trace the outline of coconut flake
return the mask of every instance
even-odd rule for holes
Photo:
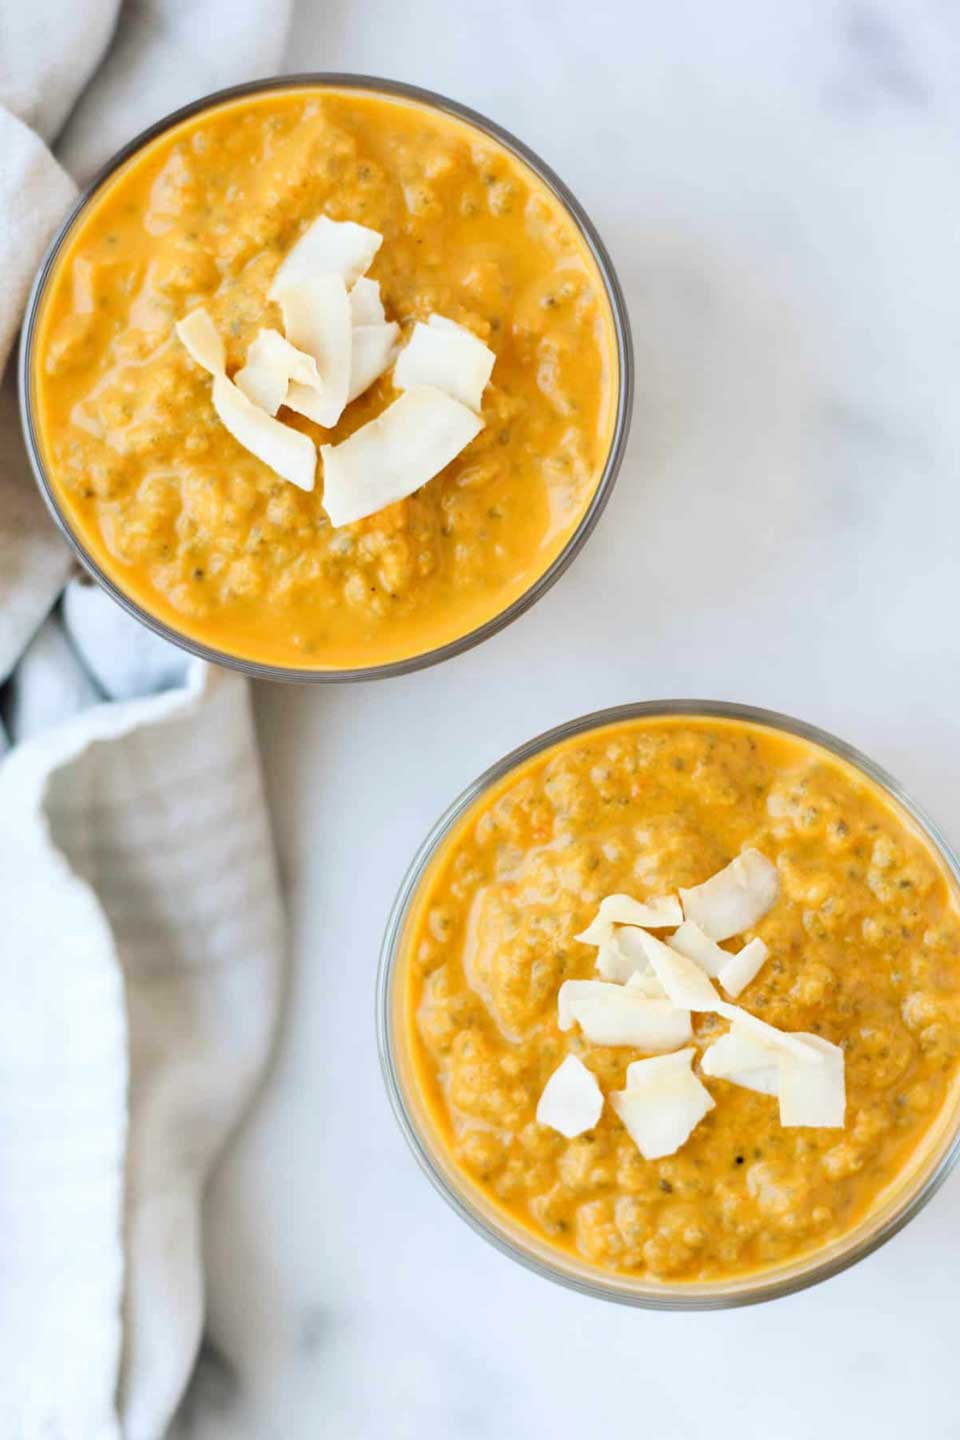
[[[666,943],[679,953],[696,962],[705,973],[712,978],[718,977],[724,964],[730,959],[730,955],[706,935],[699,925],[691,921],[684,921]]]
[[[719,1039],[704,1053],[701,1063],[702,1073],[720,1078],[761,1093],[779,1096],[781,1125],[838,1128],[843,1127],[845,1107],[844,1055],[842,1050],[819,1036],[805,1032],[781,1032],[743,1010],[734,1016],[731,1030]]]
[[[698,924],[705,934],[718,941],[752,928],[775,903],[779,890],[779,880],[775,866],[756,849],[746,849],[723,869],[698,886],[688,889],[680,889],[685,918]]]
[[[766,1067],[757,1067],[747,1071],[733,1071],[723,1076],[728,1082],[761,1094],[777,1097],[779,1092],[779,1069],[777,1065]]]
[[[350,380],[348,392],[348,403],[355,399],[373,384],[390,366],[394,361],[400,331],[397,323],[353,325],[352,333],[352,346]]]
[[[646,931],[638,930],[637,935],[644,953],[669,998],[675,1006],[696,1011],[714,1011],[722,1003],[710,980],[697,963],[676,951]]]
[[[204,308],[200,308],[175,324],[175,332],[193,360],[213,376],[225,373],[225,352],[223,342],[209,314]]]
[[[726,1034],[718,1038],[703,1054],[700,1065],[701,1071],[708,1076],[725,1079],[736,1085],[776,1097],[779,1090],[779,1065],[783,1051],[765,1043],[740,1022],[736,1022]]]
[[[799,1034],[780,1030],[738,1006],[720,1000],[715,1007],[717,1013],[734,1023],[740,1025],[761,1042],[782,1052],[787,1052],[808,1065],[818,1065],[821,1057]]]
[[[248,348],[245,366],[233,376],[234,382],[252,402],[272,416],[285,401],[290,380],[315,388],[320,389],[321,383],[314,358],[299,350],[274,329],[262,329]]]
[[[651,999],[636,989],[600,981],[564,981],[558,993],[558,1024],[562,1030],[568,1030],[576,1020],[587,1039],[596,1044],[616,1046],[627,1045],[652,1052],[671,1051],[691,1038],[690,1011],[678,1009],[667,1000]]]
[[[602,918],[599,911],[585,930],[574,937],[578,942],[599,947],[610,945],[615,933],[615,926],[611,920]]]
[[[625,983],[626,989],[634,989],[652,999],[666,999],[666,992],[652,969],[648,968],[641,971],[636,971]]]
[[[494,352],[467,329],[439,316],[431,316],[428,324],[417,322],[410,339],[398,358],[394,371],[394,382],[397,388],[403,390],[425,385],[438,387],[476,412],[481,410],[483,391],[489,381],[496,358]]]
[[[285,401],[286,405],[328,429],[336,425],[346,405],[349,391],[352,355],[352,332],[349,301],[342,276],[325,274],[284,286],[276,297],[283,314],[287,340],[315,360],[321,383],[319,387],[296,382],[290,384]]]
[[[782,1048],[768,1043],[738,1017],[726,1034],[721,1036],[711,1044],[704,1054],[701,1067],[707,1074],[724,1077],[731,1071],[776,1066],[782,1053]]]
[[[310,225],[284,259],[274,278],[269,294],[271,300],[278,300],[282,289],[322,275],[334,274],[340,276],[348,287],[366,273],[384,239],[378,232],[351,221],[335,222],[323,214]]]
[[[650,971],[649,961],[640,941],[637,928],[630,926],[615,926],[609,941],[599,947],[596,964],[597,972],[607,979],[624,983],[637,971]]]
[[[802,1127],[843,1128],[846,1104],[844,1052],[840,1047],[815,1034],[797,1032],[797,1037],[820,1056],[819,1065],[811,1065],[786,1052],[780,1057],[779,1073],[780,1124],[786,1127]]]
[[[695,1051],[691,1046],[673,1054],[635,1062],[627,1067],[626,1090],[612,1093],[609,1098],[617,1114],[645,1159],[652,1160],[676,1153],[702,1119],[715,1105],[709,1092],[692,1071],[691,1064]]]
[[[536,1118],[539,1123],[555,1130],[570,1139],[592,1128],[598,1122],[603,1106],[603,1096],[594,1074],[574,1055],[568,1055],[548,1079],[537,1106]]]
[[[222,423],[240,444],[282,477],[305,491],[314,489],[316,464],[316,450],[312,440],[297,430],[274,419],[248,399],[246,395],[223,374],[216,374],[213,383],[213,405]]]
[[[768,948],[760,938],[754,938],[733,955],[727,955],[718,976],[720,984],[728,994],[735,998],[749,985],[759,972],[766,960],[769,953]]]
[[[353,523],[416,491],[454,459],[478,433],[484,423],[466,407],[434,387],[423,387],[406,392],[374,420],[363,426],[340,445],[320,447],[324,465],[323,505],[335,527]]]
[[[354,327],[383,325],[386,321],[386,316],[380,294],[380,282],[364,277],[357,279],[350,291],[351,318]]]
[[[563,982],[560,986],[557,994],[558,1028],[565,1032],[571,1029],[575,1021],[574,1007],[578,993],[583,987],[593,983],[585,980],[572,980]]]
[[[598,915],[616,924],[626,925],[648,929],[667,928],[681,923],[683,917],[680,903],[675,895],[654,896],[642,902],[624,894],[616,894],[605,897],[601,902]]]
[[[597,953],[596,968],[599,975],[608,981],[622,984],[627,982],[637,969],[636,963],[624,956],[619,946],[616,936],[613,936],[610,941],[600,946]]]
[[[601,946],[609,943],[613,937],[615,925],[661,929],[680,924],[682,920],[682,910],[676,896],[671,895],[650,897],[645,901],[639,901],[624,894],[613,894],[601,900],[596,916],[587,928],[575,938],[583,943]]]
[[[429,316],[427,323],[433,328],[451,333],[460,333],[465,331],[469,334],[473,334],[469,329],[458,322],[456,322],[449,318],[434,313]]]
[[[316,449],[309,437],[277,421],[257,405],[226,376],[224,347],[208,313],[200,308],[175,326],[176,333],[193,358],[213,376],[212,403],[221,422],[237,442],[282,477],[307,492],[315,487]]]

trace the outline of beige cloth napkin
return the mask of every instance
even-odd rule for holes
[[[0,1440],[159,1440],[189,1377],[204,1320],[200,1209],[205,1180],[262,1073],[275,1022],[282,947],[282,916],[245,681],[186,658],[135,623],[97,589],[73,583],[59,599],[72,565],[28,474],[8,375],[0,396],[0,674],[12,747],[0,767]],[[280,0],[140,0],[118,10],[117,0],[0,0],[0,369],[10,351],[30,281],[47,240],[75,193],[67,168],[82,177],[143,126],[198,94],[273,69],[281,58],[288,16]],[[47,148],[66,123],[58,147],[65,170]]]

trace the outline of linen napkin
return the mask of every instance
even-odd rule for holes
[[[8,749],[0,770],[0,1440],[159,1440],[191,1371],[203,1323],[200,1199],[212,1165],[251,1096],[268,1054],[276,1014],[282,947],[282,916],[245,681],[188,658],[138,625],[93,585],[69,578],[74,566],[27,473],[9,372],[0,394],[0,685]],[[153,119],[208,90],[274,69],[282,55],[289,13],[278,0],[70,0],[0,0],[0,371],[8,358],[35,266],[75,191],[74,184]]]

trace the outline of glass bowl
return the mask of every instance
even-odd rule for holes
[[[255,678],[293,682],[341,682],[405,674],[458,655],[498,632],[529,609],[560,577],[589,538],[611,494],[624,454],[631,419],[634,365],[628,315],[621,287],[609,256],[593,224],[571,191],[543,160],[510,133],[482,115],[444,96],[400,82],[356,74],[308,73],[246,83],[212,93],[166,116],[125,145],[90,181],[52,239],[33,283],[23,325],[19,358],[19,396],[24,435],[33,470],[50,513],[87,571],[131,614],[165,639],[207,660],[239,670]],[[305,87],[360,90],[425,104],[479,130],[522,161],[560,202],[581,235],[601,277],[610,311],[616,346],[618,372],[615,415],[606,462],[588,506],[565,545],[543,573],[506,608],[472,630],[439,647],[388,663],[342,669],[311,669],[261,663],[212,648],[168,625],[129,596],[90,554],[60,504],[43,461],[32,394],[32,364],[35,335],[45,287],[70,232],[91,199],[125,162],[164,132],[198,114],[241,97]]]
[[[877,1249],[914,1217],[938,1189],[960,1157],[960,1104],[956,1088],[907,1170],[885,1190],[876,1208],[854,1229],[836,1241],[779,1266],[724,1281],[674,1284],[653,1282],[601,1270],[548,1244],[518,1224],[483,1195],[447,1154],[418,1089],[403,1026],[404,948],[407,927],[419,892],[443,844],[461,818],[492,786],[528,759],[569,738],[629,719],[654,716],[738,719],[797,736],[831,753],[868,777],[885,792],[907,824],[919,830],[939,854],[953,880],[960,886],[960,862],[939,829],[882,768],[841,740],[799,720],[745,705],[693,700],[669,700],[624,705],[578,718],[536,737],[503,758],[473,782],[438,820],[412,861],[391,912],[383,941],[377,984],[376,1017],[381,1064],[390,1102],[404,1135],[422,1169],[446,1201],[469,1225],[506,1255],[544,1277],[591,1296],[628,1305],[667,1310],[709,1310],[746,1305],[793,1293],[833,1276]]]

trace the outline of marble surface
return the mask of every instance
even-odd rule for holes
[[[528,736],[587,709],[637,698],[692,695],[745,700],[799,714],[844,736],[887,765],[960,841],[958,550],[960,129],[960,10],[948,0],[887,3],[611,0],[585,8],[581,0],[481,0],[453,9],[439,0],[301,0],[289,53],[292,68],[347,69],[406,78],[459,97],[515,130],[557,167],[591,211],[619,266],[635,328],[638,392],[632,441],[616,494],[586,553],[534,612],[477,651],[424,675],[339,690],[260,688],[257,711],[295,939],[286,1024],[270,1087],[216,1182],[210,1206],[210,1336],[177,1432],[185,1440],[472,1440],[635,1432],[667,1440],[733,1437],[898,1436],[920,1423],[928,1440],[957,1435],[955,1335],[960,1286],[959,1174],[900,1238],[851,1272],[809,1293],[754,1310],[689,1317],[632,1312],[565,1293],[502,1259],[446,1209],[414,1166],[389,1112],[377,1066],[372,1015],[374,969],[384,917],[413,848],[454,794],[488,763]]]

